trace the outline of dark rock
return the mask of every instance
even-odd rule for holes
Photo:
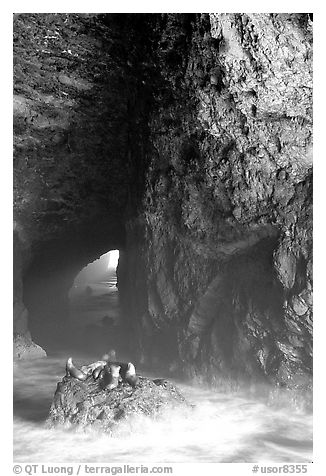
[[[153,380],[140,376],[136,385],[132,386],[124,382],[120,382],[118,386],[110,390],[101,387],[101,379],[95,380],[92,375],[92,365],[82,367],[84,371],[88,371],[88,377],[84,382],[75,378],[66,376],[58,383],[47,421],[47,426],[51,427],[60,424],[70,424],[84,426],[93,426],[111,432],[120,421],[128,419],[134,415],[139,414],[155,417],[163,413],[165,409],[180,406],[185,408],[189,406],[182,394],[171,382],[163,379],[157,379]]]

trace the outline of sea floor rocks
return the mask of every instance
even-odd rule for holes
[[[99,379],[95,380],[92,375],[91,369],[93,368],[91,363],[86,380],[82,381],[70,376],[64,376],[61,382],[58,382],[57,387],[47,420],[47,426],[51,428],[59,424],[66,426],[75,425],[79,427],[90,427],[111,433],[118,423],[138,414],[152,417],[156,417],[162,414],[164,410],[174,408],[178,406],[188,407],[190,406],[176,386],[164,379],[151,379],[139,376],[138,383],[134,387],[125,382],[120,382],[118,386],[112,390],[102,389],[99,383]]]

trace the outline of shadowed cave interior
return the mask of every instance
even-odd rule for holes
[[[14,324],[15,358],[20,359],[70,348],[100,355],[113,345],[144,367],[164,369],[167,375],[177,375],[219,386],[223,381],[248,384],[261,382],[289,388],[310,389],[312,384],[312,187],[311,136],[312,124],[311,81],[312,20],[305,14],[17,14],[14,19],[14,88],[15,172],[14,195],[15,224],[14,239]],[[106,285],[116,301],[110,304],[89,284],[72,299],[70,291],[80,270],[113,249],[121,252],[116,273],[119,287]],[[92,322],[86,319],[83,331],[78,325],[87,306],[102,299],[103,313]],[[112,276],[105,275],[102,281],[109,283]]]

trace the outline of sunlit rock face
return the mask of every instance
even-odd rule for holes
[[[51,15],[21,15],[16,18],[16,148],[17,154],[16,211],[19,234],[32,254],[25,275],[26,288],[38,269],[37,261],[43,263],[44,276],[48,275],[49,260],[43,258],[50,243],[69,242],[69,247],[53,245],[62,258],[62,267],[52,264],[57,271],[73,274],[65,265],[77,270],[109,249],[121,249],[118,276],[126,327],[141,359],[216,384],[222,381],[265,381],[288,386],[309,386],[312,362],[312,23],[308,14],[277,14]],[[75,249],[74,259],[65,251]],[[56,294],[66,295],[62,288]]]

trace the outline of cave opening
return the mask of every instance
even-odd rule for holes
[[[104,353],[113,334],[118,338],[121,322],[117,276],[120,251],[115,240],[110,247],[110,240],[88,243],[84,235],[83,240],[69,239],[46,241],[35,248],[33,255],[23,272],[22,293],[22,299],[28,313],[29,331],[34,342],[43,347],[48,354],[74,349],[78,352],[82,350],[89,354],[102,345]]]
[[[117,274],[116,272],[119,260],[119,250],[110,250],[99,257],[82,268],[76,276],[72,287],[69,293],[70,299],[78,290],[78,295],[83,289],[76,289],[89,286],[91,288],[86,292],[92,294],[91,285],[101,283],[113,286],[117,286]]]
[[[111,250],[106,253],[102,254],[99,258],[85,266],[76,276],[68,293],[69,301],[69,312],[68,323],[69,327],[74,329],[76,347],[80,346],[85,350],[90,352],[94,349],[101,347],[104,354],[107,350],[108,346],[113,346],[113,341],[117,339],[122,325],[122,318],[120,310],[120,303],[118,286],[117,271],[119,263],[119,250]]]

